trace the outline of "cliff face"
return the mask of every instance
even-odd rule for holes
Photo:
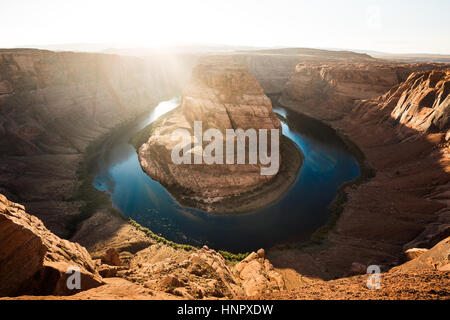
[[[205,204],[202,208],[208,210],[214,210],[206,204],[221,201],[227,197],[238,195],[245,192],[249,192],[274,178],[275,174],[262,176],[261,171],[263,166],[260,162],[252,164],[226,164],[223,157],[223,164],[207,164],[203,162],[199,164],[174,164],[171,158],[172,151],[178,141],[171,141],[172,134],[176,129],[183,128],[187,129],[189,133],[187,139],[191,141],[190,137],[194,135],[194,121],[202,121],[202,131],[212,128],[218,129],[224,136],[223,142],[225,147],[226,129],[269,129],[278,129],[281,136],[281,123],[273,111],[270,99],[266,96],[256,80],[251,76],[246,67],[234,63],[228,59],[223,59],[212,58],[200,63],[194,68],[189,85],[184,89],[181,106],[176,110],[162,117],[152,125],[151,135],[147,143],[143,144],[139,150],[139,157],[141,165],[146,173],[164,185],[170,190],[182,190],[186,198],[197,199]],[[190,145],[189,152],[195,153],[194,145]]]
[[[394,107],[390,116],[400,124],[408,128],[423,132],[446,132],[450,127],[450,70],[437,70],[432,72],[417,72],[410,75],[407,80],[398,86],[390,90],[385,96],[381,98],[382,103],[380,107],[388,109]]]
[[[413,71],[429,70],[443,68],[438,64],[394,64],[374,62],[342,63],[330,63],[302,62],[297,65],[293,75],[286,84],[281,97],[281,102],[288,105],[293,100],[299,105],[303,106],[300,111],[322,119],[329,120],[341,117],[350,111],[355,100],[375,98],[385,93],[393,87],[406,80]]]
[[[26,213],[23,206],[9,201],[0,193],[0,296],[11,296],[27,294],[44,295],[52,294],[59,295],[74,294],[80,290],[70,290],[66,283],[72,272],[66,273],[73,266],[79,268],[81,291],[99,286],[103,283],[94,263],[86,249],[75,243],[60,239],[48,230],[39,219]]]
[[[79,203],[68,202],[77,184],[76,170],[87,145],[93,140],[108,132],[115,126],[155,106],[164,97],[178,91],[175,71],[166,69],[163,61],[154,61],[113,55],[63,52],[59,53],[47,51],[19,49],[15,50],[0,50],[0,191],[13,200],[25,204],[30,212],[36,212],[49,228],[62,237],[68,234],[67,224],[78,212]]]
[[[304,98],[305,82],[300,82],[298,74],[284,93],[281,101],[286,103],[292,108],[324,120],[355,143],[365,155],[364,162],[376,171],[376,176],[355,188],[345,189],[348,200],[336,225],[327,238],[332,246],[314,255],[294,250],[271,259],[275,266],[285,266],[296,256],[297,272],[318,276],[327,279],[345,275],[354,261],[367,265],[376,264],[387,270],[401,261],[404,250],[411,248],[430,248],[450,235],[450,219],[449,202],[450,172],[448,112],[450,108],[448,94],[448,70],[445,65],[423,65],[416,66],[419,71],[407,76],[404,82],[397,84],[384,95],[364,100],[357,100],[360,94],[351,93],[357,84],[351,81],[346,85],[345,81],[341,83],[345,90],[339,89],[342,77],[330,78],[331,73],[324,72],[320,78],[321,83],[327,78],[325,90],[319,90],[315,96],[323,99],[300,100],[289,99],[297,94]],[[308,264],[313,259],[318,267],[312,271]],[[361,72],[354,70],[355,74],[348,79],[358,79]],[[433,71],[420,71],[428,67]],[[301,68],[300,75],[307,71]],[[349,95],[353,101],[346,101]],[[335,73],[340,74],[340,66]],[[297,88],[294,83],[301,83]],[[311,70],[311,74],[318,74]]]
[[[246,65],[251,73],[260,84],[266,94],[280,94],[285,88],[287,82],[295,72],[295,66],[299,63],[313,63],[319,61],[322,63],[336,63],[340,61],[346,61],[347,63],[351,61],[362,63],[375,61],[375,59],[365,54],[360,54],[347,51],[330,51],[317,49],[299,48],[286,48],[282,49],[259,50],[248,52],[238,52],[233,54],[229,54],[237,63]]]

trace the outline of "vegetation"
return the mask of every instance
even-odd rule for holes
[[[278,249],[289,248],[295,247],[305,249],[312,249],[322,244],[328,235],[328,234],[335,226],[339,218],[344,210],[344,206],[348,199],[348,195],[345,190],[349,187],[354,188],[376,176],[376,171],[367,164],[364,153],[360,150],[358,146],[354,143],[344,134],[337,132],[337,133],[345,144],[349,152],[354,156],[360,167],[360,173],[359,177],[351,181],[342,184],[338,189],[337,195],[333,202],[329,205],[328,209],[330,212],[330,216],[326,224],[317,229],[306,243],[302,243],[294,245],[286,244],[281,246],[277,246]]]
[[[118,210],[112,207],[110,196],[108,194],[97,189],[93,185],[94,176],[89,169],[97,155],[97,151],[105,139],[122,129],[130,123],[130,120],[121,124],[106,134],[90,143],[86,149],[82,160],[77,171],[78,181],[80,181],[79,186],[75,189],[70,201],[79,201],[83,203],[79,210],[79,214],[72,219],[69,224],[70,228],[68,238],[72,237],[75,233],[80,223],[89,218],[97,211],[102,209],[107,210],[112,214],[120,217],[129,223],[138,230],[144,232],[150,238],[157,242],[171,247],[178,250],[180,249],[190,251],[199,248],[194,246],[176,243],[168,240],[161,236],[154,233],[150,230],[140,225],[132,219],[126,217]],[[151,133],[151,128],[147,126],[135,135],[130,142],[135,148],[139,148],[147,140]],[[226,251],[220,250],[218,251],[228,262],[235,262],[240,261],[250,254],[248,253],[239,253],[237,254]]]
[[[77,175],[80,182],[79,186],[75,189],[70,201],[79,201],[83,203],[79,210],[79,214],[72,219],[69,224],[69,238],[73,236],[81,222],[91,217],[97,210],[106,209],[116,215],[122,215],[119,210],[113,209],[109,195],[96,189],[92,183],[94,176],[89,171],[89,167],[95,157],[96,151],[101,143],[102,143],[107,136],[104,136],[92,142],[86,149],[83,159],[78,168]]]
[[[131,218],[128,218],[128,222],[134,227],[138,230],[146,234],[146,236],[150,238],[156,242],[169,246],[177,250],[182,249],[188,251],[199,249],[199,248],[191,245],[181,244],[168,240],[161,236],[154,233],[147,228],[142,226]],[[217,251],[229,262],[237,262],[242,260],[251,253],[239,253],[237,254],[222,250]]]
[[[152,124],[149,124],[139,131],[132,136],[129,142],[137,151],[142,145],[148,141],[152,133]]]

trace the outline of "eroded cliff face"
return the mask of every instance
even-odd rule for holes
[[[385,96],[381,98],[382,103],[380,107],[388,109],[395,105],[391,113],[392,119],[404,126],[422,132],[445,132],[449,130],[450,126],[450,70],[437,70],[432,72],[416,72],[410,75],[407,80],[398,86],[390,90]],[[446,136],[446,141],[450,138]]]
[[[350,80],[361,78],[359,71],[347,81],[341,82],[342,77],[330,78],[326,71],[320,78],[320,83],[327,79],[324,91],[318,90],[316,95],[325,99],[302,100],[306,84],[296,75],[281,99],[292,108],[323,120],[356,143],[366,156],[364,162],[376,171],[376,176],[355,188],[345,188],[347,200],[336,226],[327,236],[328,248],[312,254],[291,249],[284,253],[274,253],[270,257],[275,266],[279,267],[293,264],[298,272],[328,279],[345,275],[354,261],[366,265],[376,264],[385,270],[400,263],[405,250],[412,248],[430,248],[450,235],[449,189],[450,185],[450,158],[448,114],[450,108],[448,94],[448,66],[423,64],[411,66],[420,70],[405,77],[404,82],[395,85],[385,94],[370,99],[358,100],[359,93],[353,89],[365,82]],[[317,267],[313,270],[309,265],[312,260]],[[319,75],[313,68],[309,74]],[[300,68],[300,75],[308,71]],[[341,74],[341,67],[334,73]],[[298,100],[291,99],[296,93]],[[307,76],[307,81],[311,81],[311,76]],[[420,71],[427,68],[432,71]]]
[[[69,202],[77,183],[76,170],[84,152],[89,143],[107,133],[114,127],[154,107],[162,98],[177,92],[176,71],[167,68],[163,61],[153,61],[115,55],[43,51],[39,50],[16,49],[0,51],[0,191],[15,201],[25,204],[30,212],[36,212],[49,228],[60,236],[67,236],[69,232],[67,224],[79,213],[78,209],[83,203]]]
[[[360,63],[372,62],[376,60],[368,55],[345,51],[333,51],[305,48],[283,48],[279,49],[274,49],[238,52],[227,55],[232,57],[236,62],[247,66],[250,72],[260,84],[266,94],[270,95],[279,94],[284,90],[287,82],[295,72],[295,66],[299,63],[327,63],[337,63],[341,61]]]
[[[291,101],[295,101],[295,109],[321,119],[332,120],[344,116],[351,111],[354,101],[362,99],[372,99],[384,94],[394,86],[406,80],[411,73],[416,71],[438,69],[443,67],[438,64],[400,64],[373,62],[355,62],[321,63],[305,61],[298,64],[293,75],[286,84],[280,101],[284,104],[289,105]]]
[[[203,161],[199,164],[174,164],[171,158],[172,150],[180,141],[172,141],[172,133],[181,128],[187,129],[189,133],[187,139],[191,141],[190,137],[194,135],[194,121],[202,121],[202,131],[209,129],[217,129],[222,133],[224,138],[223,143],[226,147],[226,129],[255,129],[258,135],[259,129],[267,129],[270,137],[270,129],[277,129],[281,137],[281,122],[273,111],[271,102],[258,83],[245,66],[235,64],[231,59],[215,58],[208,58],[194,68],[190,82],[183,92],[181,107],[162,117],[152,125],[150,139],[139,148],[139,157],[142,168],[151,177],[160,182],[175,194],[179,200],[191,199],[195,202],[199,202],[201,208],[210,211],[215,211],[214,204],[232,196],[237,196],[243,193],[248,193],[273,179],[277,174],[261,175],[262,168],[267,166],[258,161],[256,164],[249,164],[248,160],[243,164],[226,164],[226,150],[224,149],[223,164],[207,164]],[[192,144],[188,149],[193,154],[199,151]]]

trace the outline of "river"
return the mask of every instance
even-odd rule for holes
[[[135,149],[127,142],[134,134],[166,112],[171,110],[179,105],[179,97],[162,102],[144,118],[114,133],[102,143],[91,169],[95,175],[93,183],[96,188],[111,195],[113,206],[142,225],[171,241],[199,246],[206,244],[211,248],[227,250],[231,252],[245,252],[261,248],[269,248],[275,245],[289,241],[306,240],[317,228],[326,223],[330,214],[327,208],[335,197],[339,186],[345,182],[357,178],[360,174],[358,163],[347,149],[344,143],[332,129],[320,122],[274,104],[274,110],[287,119],[289,124],[282,122],[283,134],[293,140],[301,150],[305,158],[295,182],[278,201],[258,210],[246,213],[232,214],[211,214],[198,210],[180,206],[163,186],[146,175],[141,169]]]

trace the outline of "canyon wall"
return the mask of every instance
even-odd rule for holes
[[[384,271],[401,262],[404,250],[411,248],[429,248],[450,235],[450,218],[449,201],[450,175],[449,120],[450,100],[448,96],[449,74],[448,65],[427,64],[415,65],[380,65],[372,69],[365,65],[354,64],[342,66],[310,66],[300,65],[283,93],[280,102],[294,109],[325,121],[356,144],[366,157],[359,159],[376,171],[376,176],[358,186],[345,188],[346,203],[336,225],[326,238],[327,248],[311,254],[292,249],[284,253],[275,252],[271,258],[277,267],[293,265],[299,273],[313,275],[327,279],[344,276],[354,262],[380,265]],[[390,80],[394,85],[384,94],[382,86],[389,85]],[[372,81],[374,90],[365,90]],[[313,271],[309,266],[313,260],[316,267]],[[363,167],[363,176],[367,178],[368,174]],[[407,75],[409,68],[417,71]],[[296,263],[291,263],[294,255]]]
[[[375,98],[386,93],[394,86],[406,80],[411,73],[424,70],[440,69],[444,66],[440,64],[410,64],[390,63],[381,61],[363,62],[325,62],[303,61],[295,67],[295,72],[287,82],[282,92],[280,102],[286,105],[293,101],[292,107],[297,110],[323,120],[332,120],[346,115],[351,112],[354,100]]]
[[[283,48],[281,49],[274,49],[237,52],[228,54],[238,63],[246,65],[251,73],[261,85],[265,93],[269,95],[281,93],[284,89],[287,82],[295,72],[296,65],[301,62],[307,62],[311,63],[318,60],[322,63],[343,61],[350,62],[370,62],[376,60],[366,54],[361,54],[348,51],[333,51],[316,49],[302,48]]]
[[[67,236],[68,232],[67,223],[79,213],[78,209],[83,203],[69,201],[77,184],[76,170],[84,152],[89,143],[107,133],[114,127],[152,108],[163,98],[179,94],[182,80],[190,73],[189,67],[183,68],[172,61],[165,64],[163,57],[143,59],[102,54],[55,52],[28,49],[0,50],[0,191],[13,200],[25,204],[31,213],[36,213],[52,231],[61,236]]]

